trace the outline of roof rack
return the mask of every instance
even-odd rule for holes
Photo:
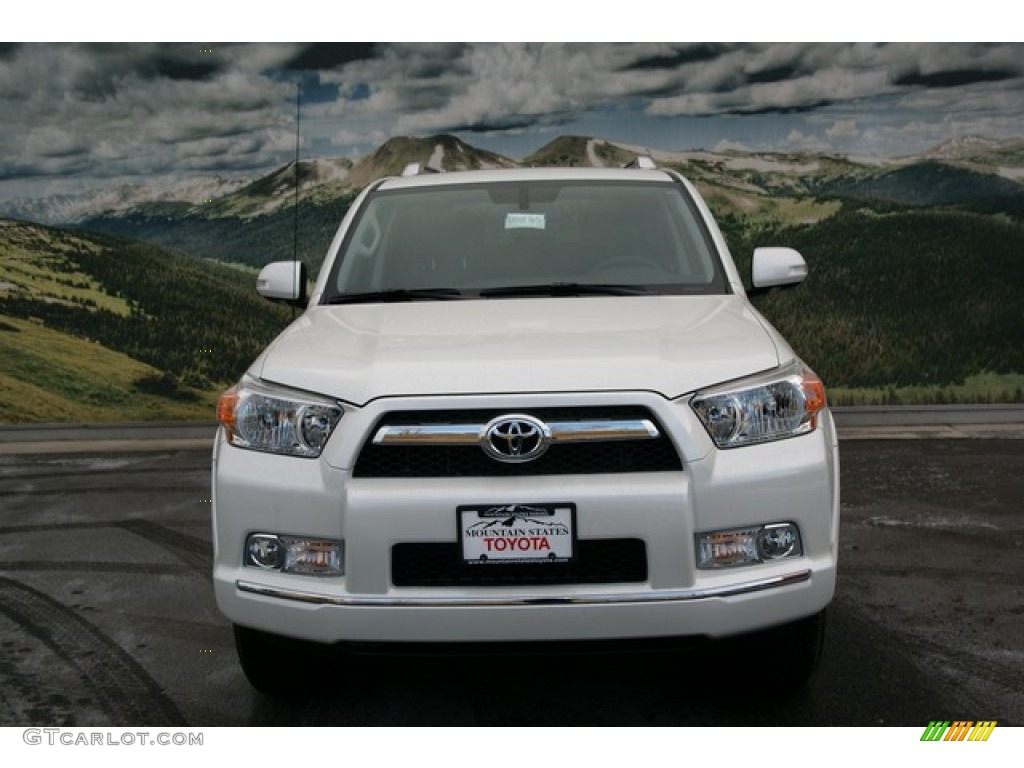
[[[623,166],[625,168],[656,169],[657,167],[656,163],[650,155],[636,155],[633,160]]]

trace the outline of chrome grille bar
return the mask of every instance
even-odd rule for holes
[[[630,420],[604,420],[569,422],[548,422],[552,444],[565,443],[601,442],[657,439],[661,434],[653,422],[647,419]],[[478,445],[483,438],[485,424],[425,424],[421,425],[393,425],[381,427],[376,433],[372,442],[377,445],[429,445],[440,446]]]

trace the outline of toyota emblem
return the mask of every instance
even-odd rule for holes
[[[547,425],[538,419],[527,415],[511,414],[495,418],[483,427],[480,441],[482,449],[491,457],[499,461],[510,463],[526,462],[539,458],[547,449],[551,440],[551,432]]]

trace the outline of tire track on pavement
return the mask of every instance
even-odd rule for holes
[[[0,612],[26,633],[45,645],[58,659],[77,673],[86,688],[110,717],[112,725],[125,726],[144,725],[185,726],[187,722],[179,709],[159,685],[138,662],[109,637],[74,611],[40,591],[14,580],[0,577]]]
[[[123,562],[77,561],[0,561],[0,571],[64,572],[119,573],[128,573],[152,575],[181,575],[187,570],[179,565]]]
[[[169,551],[194,569],[206,575],[212,573],[213,546],[211,542],[167,528],[144,519],[131,519],[112,524],[117,527],[141,537]]]

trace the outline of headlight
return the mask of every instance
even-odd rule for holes
[[[225,392],[219,399],[217,408],[218,420],[225,429],[229,443],[242,448],[301,457],[314,458],[319,456],[330,435],[343,415],[343,408],[335,401],[310,394],[257,383],[249,379],[245,379]]]
[[[813,431],[817,424],[817,416],[826,406],[824,386],[818,377],[798,360],[776,371],[700,392],[692,399],[690,404],[719,448],[730,448],[788,438]]]

